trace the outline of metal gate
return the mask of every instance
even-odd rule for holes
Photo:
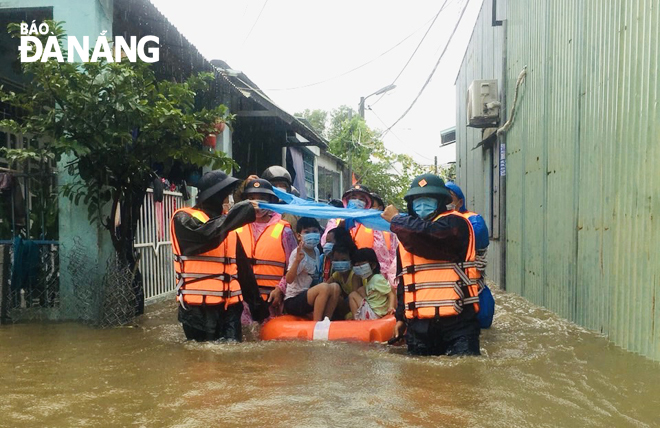
[[[143,277],[145,300],[148,301],[174,291],[176,286],[169,224],[174,212],[185,205],[182,194],[178,192],[164,191],[163,202],[154,202],[153,189],[148,189],[141,211],[134,247],[140,252],[140,267]]]
[[[9,160],[0,156],[0,323],[25,321],[56,318],[60,307],[59,294],[59,266],[57,180],[54,161],[47,159]],[[12,133],[6,129],[0,129],[0,147],[9,150],[15,149],[42,148],[44,143],[29,135]],[[0,106],[0,118],[12,118],[10,114]],[[4,150],[0,150],[0,155],[4,156]]]

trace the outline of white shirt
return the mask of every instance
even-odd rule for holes
[[[298,266],[297,272],[297,276],[293,283],[287,283],[285,298],[285,300],[294,297],[310,288],[314,276],[318,276],[318,270],[320,255],[318,248],[314,248],[315,257],[313,258],[305,252],[305,256]],[[297,247],[290,255],[288,267],[290,269],[296,257],[298,251]]]

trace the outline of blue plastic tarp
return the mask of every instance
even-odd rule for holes
[[[292,214],[297,216],[328,219],[339,218],[345,219],[349,226],[354,222],[358,222],[371,229],[385,231],[390,231],[390,224],[381,217],[381,211],[375,210],[338,208],[322,203],[302,199],[277,189],[273,189],[276,194],[286,204],[279,204],[259,203],[260,208],[268,209],[281,214],[286,213]]]

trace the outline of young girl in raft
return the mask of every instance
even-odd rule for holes
[[[333,320],[337,320],[352,319],[352,316],[349,305],[348,296],[355,290],[363,285],[361,279],[353,273],[351,260],[356,248],[351,240],[349,245],[342,243],[338,243],[333,247],[331,269],[332,273],[327,282],[338,284],[341,290],[341,296],[339,300],[333,316]]]
[[[317,247],[320,240],[320,226],[317,220],[309,217],[303,217],[298,220],[296,227],[300,241],[298,247],[291,253],[287,272],[285,276],[287,283],[284,305],[285,311],[289,314],[299,316],[306,316],[311,313],[314,321],[320,321],[325,317],[331,317],[339,300],[340,292],[339,286],[335,283],[320,283],[320,274],[319,265],[320,253]]]
[[[325,282],[329,282],[332,276],[335,271],[332,266],[332,262],[334,254],[333,249],[335,245],[346,246],[350,251],[351,256],[357,248],[349,231],[343,227],[338,227],[327,232],[326,237],[326,242],[323,246],[324,255],[322,264],[323,268],[323,279]],[[351,260],[349,256],[349,261]]]
[[[363,248],[356,251],[353,258],[353,270],[354,274],[362,279],[363,286],[349,294],[349,304],[355,320],[367,320],[380,318],[386,315],[394,313],[396,305],[396,295],[385,278],[380,272],[380,266],[375,251],[370,248]]]

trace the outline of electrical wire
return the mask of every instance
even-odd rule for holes
[[[408,114],[422,94],[430,82],[440,63],[443,57],[446,52],[449,45],[455,34],[470,1],[466,0],[463,8],[460,15],[444,48],[434,67],[426,81],[415,98],[410,105],[398,119],[381,134],[381,138],[385,135]]]
[[[269,0],[265,0],[265,1],[256,19],[247,35],[243,41],[241,45],[241,50],[250,36],[252,32],[257,24],[262,14],[262,13],[266,6]]]
[[[412,152],[425,159],[430,161],[434,161],[434,159],[432,159],[412,149],[410,149]],[[393,131],[389,131],[401,144],[405,146],[406,144],[403,140],[396,135]],[[387,126],[385,122],[379,117],[373,109],[370,109],[371,111],[378,120],[385,126]]]
[[[445,0],[440,9],[435,16],[429,27],[416,47],[406,63],[390,85],[394,85],[398,79],[402,74],[410,63],[427,36],[440,14],[445,8],[449,0]],[[374,105],[380,101],[387,93],[382,93],[369,107]]]
[[[392,162],[385,160],[389,167],[393,169],[397,174],[402,175],[402,173],[396,168]],[[353,141],[353,143],[367,149],[370,149],[370,147],[364,144],[359,141]],[[400,155],[393,150],[386,148],[383,143],[383,147],[386,152],[396,155]],[[426,159],[430,161],[435,161],[427,157],[414,150],[411,150],[415,153],[421,157]],[[401,143],[405,145],[405,144],[397,135],[392,132],[392,133]],[[385,125],[385,123],[378,116],[374,111],[374,115]],[[420,166],[422,167],[430,165],[424,165],[416,162]],[[364,173],[370,172],[372,168],[370,168]]]
[[[400,45],[411,37],[434,19],[432,19],[427,21],[421,26],[415,30],[410,34],[393,46],[382,53],[376,57],[354,68],[335,76],[316,82],[295,87],[281,88],[268,88],[264,90],[271,91],[279,91],[296,90],[310,87],[326,83],[333,80],[337,79],[360,69],[370,64],[379,59]]]
[[[359,132],[358,137],[358,141],[352,140],[353,145],[356,145],[364,148],[368,150],[372,148],[362,143],[361,142],[361,132]],[[392,163],[387,160],[384,160],[397,174],[402,175],[399,171]],[[376,164],[372,163],[372,167],[369,168],[362,174],[365,175],[369,172],[371,172],[372,168],[373,167],[377,166]],[[386,147],[385,147],[383,143],[383,148],[386,152],[396,154],[394,151],[390,150]]]

